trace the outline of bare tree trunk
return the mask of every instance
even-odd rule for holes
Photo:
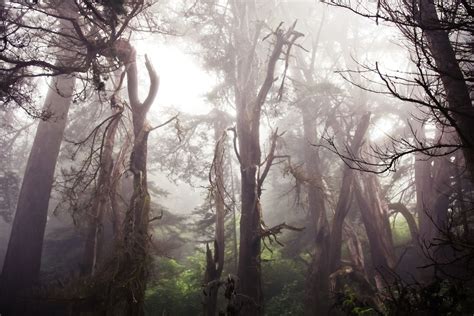
[[[294,24],[288,31],[278,30],[274,32],[275,40],[267,65],[265,77],[261,87],[257,82],[257,68],[255,70],[256,48],[263,24],[253,21],[256,10],[255,3],[236,1],[232,3],[234,16],[234,29],[236,53],[236,76],[235,87],[237,118],[237,131],[241,177],[241,206],[239,264],[238,263],[239,292],[242,305],[241,314],[250,316],[263,314],[263,300],[260,257],[262,232],[262,219],[260,199],[263,183],[271,165],[271,161],[267,161],[264,171],[260,175],[261,160],[260,137],[260,120],[262,108],[274,81],[275,67],[286,45],[288,48],[287,55],[293,43],[301,34],[294,31]],[[256,92],[255,86],[260,86]],[[255,23],[254,27],[250,26]]]
[[[114,165],[113,156],[113,152],[116,134],[118,126],[123,109],[113,105],[114,113],[105,135],[104,145],[101,156],[99,176],[97,183],[97,189],[95,193],[93,206],[90,214],[90,222],[85,246],[83,267],[85,275],[95,275],[98,260],[100,256],[103,238],[102,229],[103,231],[103,221],[104,215],[111,206],[111,197],[112,189],[111,184],[113,180],[112,175]]]
[[[354,177],[354,171],[348,166],[344,167],[342,182],[338,200],[332,224],[331,235],[331,245],[329,254],[330,266],[330,273],[334,272],[339,269],[341,257],[342,235],[344,221],[350,208],[351,191],[351,187]],[[352,154],[356,155],[360,149],[369,125],[370,117],[369,113],[363,116],[358,126],[351,144],[351,150]]]
[[[159,79],[152,65],[147,58],[145,63],[150,79],[150,86],[148,95],[143,103],[138,99],[138,85],[136,55],[135,49],[125,40],[117,41],[116,49],[119,59],[126,65],[128,93],[132,115],[134,140],[130,160],[130,170],[133,175],[133,192],[128,210],[125,215],[122,247],[119,251],[119,255],[116,269],[110,283],[109,303],[108,314],[113,315],[127,315],[136,316],[144,314],[144,304],[146,284],[148,274],[150,237],[148,232],[150,208],[150,197],[147,186],[147,147],[148,135],[152,129],[145,118],[157,94],[159,85]]]
[[[52,115],[50,119],[40,121],[36,133],[30,153],[22,184],[18,202],[2,273],[1,281],[0,296],[3,304],[13,305],[18,304],[18,296],[24,290],[31,288],[38,280],[40,268],[44,233],[47,219],[49,200],[52,188],[55,168],[66,124],[69,107],[71,103],[75,80],[74,76],[62,75],[52,79],[52,83],[47,95],[44,105],[44,110]]]
[[[130,149],[130,139],[126,135],[125,140],[117,156],[113,167],[112,174],[111,188],[109,193],[111,202],[112,214],[111,213],[112,220],[113,234],[115,243],[120,242],[123,237],[124,210],[128,208],[128,206],[123,199],[124,198],[122,192],[124,190],[123,185],[126,179],[125,180],[122,176],[125,170],[127,155]]]
[[[314,230],[314,241],[315,251],[313,255],[309,270],[309,275],[307,283],[307,291],[305,315],[314,315],[315,309],[322,315],[327,315],[329,311],[329,263],[327,254],[329,250],[329,235],[328,222],[326,214],[326,208],[323,182],[320,167],[320,161],[318,149],[313,144],[317,143],[315,126],[316,118],[311,114],[308,103],[302,106],[302,114],[304,133],[304,156],[307,180],[308,210]]]
[[[450,176],[452,175],[449,161],[447,157],[441,157],[439,158],[426,160],[418,159],[415,163],[415,180],[417,195],[417,208],[419,223],[419,244],[421,252],[424,257],[421,261],[426,264],[433,260],[441,262],[443,258],[443,253],[436,244],[438,238],[442,237],[442,234],[447,233],[448,217],[449,196],[453,189],[451,186]],[[421,273],[423,281],[429,282],[433,279],[435,271],[431,267],[423,269]]]
[[[52,79],[43,107],[44,113],[50,116],[48,120],[43,120],[39,122],[27,163],[21,187],[7,251],[0,280],[0,311],[7,315],[10,308],[19,308],[14,313],[19,314],[26,313],[27,304],[21,303],[21,296],[37,283],[40,270],[43,241],[48,213],[49,201],[53,183],[56,164],[67,121],[68,112],[72,101],[75,82],[75,77],[71,75],[60,75]],[[66,2],[58,5],[56,9],[58,13],[65,17],[74,18],[77,14]],[[70,62],[72,52],[66,49],[56,56],[56,65],[61,66]],[[73,33],[73,27],[67,19],[59,19],[59,30],[67,34]]]
[[[225,208],[224,195],[225,197],[224,176],[224,156],[226,136],[224,123],[218,112],[214,120],[214,128],[216,145],[212,167],[216,183],[212,183],[213,197],[215,205],[216,215],[215,237],[214,244],[214,256],[207,245],[207,256],[205,281],[206,289],[204,307],[204,314],[208,316],[215,316],[217,308],[217,299],[221,274],[224,266],[225,244],[224,230]]]
[[[259,30],[251,27],[251,19],[249,15],[255,13],[251,3],[235,1],[234,6],[236,41],[235,46],[240,48],[237,54],[237,80],[235,89],[237,113],[237,132],[240,158],[239,158],[241,178],[241,204],[239,261],[238,265],[239,291],[242,296],[242,315],[254,316],[263,314],[263,299],[261,279],[261,264],[260,260],[261,242],[260,232],[261,214],[257,182],[257,169],[260,163],[260,135],[259,131],[260,121],[260,109],[253,109],[252,102],[256,80],[255,58],[250,35],[254,32],[254,36],[258,38]]]
[[[233,251],[234,273],[237,273],[238,267],[238,245],[237,224],[237,218],[236,214],[237,210],[236,203],[236,196],[235,192],[234,179],[232,161],[233,160],[229,159],[229,165],[231,184],[231,193],[233,202],[232,205],[232,224],[233,232],[232,230],[233,240]]]
[[[471,177],[471,181],[474,181],[474,113],[468,85],[460,67],[448,34],[443,28],[439,19],[434,0],[418,0],[420,12],[418,18],[420,24],[424,30],[424,35],[427,41],[429,49],[434,60],[446,93],[446,98],[450,112],[449,114],[454,121],[450,122],[457,132],[461,140],[463,147],[463,151],[466,165]]]
[[[382,199],[380,196],[380,189],[374,174],[367,174],[362,176],[365,190],[363,191],[359,181],[355,180],[353,184],[355,196],[361,212],[362,218],[366,231],[369,242],[372,263],[375,270],[375,277],[377,288],[382,289],[385,287],[384,280],[388,281],[391,269],[395,268],[396,260],[388,216],[387,207],[383,205]]]

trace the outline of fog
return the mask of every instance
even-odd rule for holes
[[[0,315],[471,315],[474,311],[473,259],[474,137],[473,86],[474,8],[469,1],[403,0],[306,1],[240,0],[83,1],[59,0],[21,1],[0,1],[0,268]]]

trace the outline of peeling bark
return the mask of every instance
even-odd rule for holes
[[[151,128],[145,118],[157,94],[159,85],[159,77],[147,58],[145,64],[150,80],[150,88],[145,101],[140,102],[138,95],[138,87],[136,53],[134,48],[125,39],[117,42],[116,51],[119,59],[126,65],[128,93],[132,115],[134,140],[130,160],[130,170],[133,176],[133,192],[128,210],[125,215],[124,222],[123,237],[116,264],[116,268],[111,280],[107,315],[143,315],[146,284],[148,274],[150,239],[149,231],[150,197],[147,184],[147,148],[148,136]]]
[[[206,272],[204,281],[206,285],[205,294],[204,311],[204,315],[211,316],[215,316],[217,309],[217,297],[220,283],[220,279],[224,265],[225,245],[224,229],[225,209],[224,197],[225,193],[224,180],[224,157],[226,136],[224,123],[220,117],[214,117],[214,135],[216,144],[215,149],[214,158],[212,166],[215,181],[212,186],[212,195],[214,200],[216,215],[215,235],[214,246],[214,256],[211,252],[208,245],[206,251]]]
[[[97,181],[97,189],[95,193],[93,206],[89,214],[90,218],[84,253],[83,271],[85,275],[93,275],[96,273],[98,261],[100,258],[103,239],[103,221],[105,213],[112,208],[111,196],[113,191],[112,184],[113,178],[112,176],[114,164],[113,157],[113,152],[115,141],[115,137],[122,113],[123,109],[115,107],[113,117],[108,125],[105,135],[104,146],[102,150],[100,165],[99,177]]]

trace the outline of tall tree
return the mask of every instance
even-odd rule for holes
[[[24,290],[29,288],[37,283],[40,269],[43,238],[47,216],[50,195],[52,187],[55,168],[67,120],[68,110],[72,100],[75,77],[70,75],[61,75],[53,79],[46,98],[44,107],[46,111],[52,114],[52,118],[40,121],[35,136],[23,179],[12,229],[1,277],[0,295],[2,299],[2,305],[7,304],[11,306],[18,303],[18,295]]]
[[[206,253],[206,273],[204,282],[207,286],[206,288],[204,308],[205,308],[205,315],[210,316],[215,316],[217,307],[217,297],[221,275],[224,267],[225,243],[224,229],[225,209],[225,201],[224,199],[226,190],[224,186],[225,145],[227,136],[226,131],[226,122],[224,113],[215,109],[214,126],[214,134],[215,144],[214,158],[212,163],[210,176],[212,195],[214,201],[215,211],[215,226],[214,255],[207,244]]]
[[[392,154],[380,155],[390,162],[386,170],[390,169],[394,161],[406,154],[416,151],[437,155],[436,151],[441,147],[445,147],[449,149],[457,148],[462,150],[466,168],[474,182],[474,131],[472,127],[474,122],[472,98],[470,82],[472,78],[471,68],[473,63],[472,54],[472,28],[474,17],[472,4],[467,1],[446,1],[426,0],[406,1],[402,0],[394,1],[377,1],[377,6],[359,6],[364,0],[358,0],[348,4],[332,0],[328,3],[347,8],[360,15],[374,19],[377,23],[381,21],[392,23],[398,28],[410,44],[408,47],[414,63],[415,72],[400,73],[383,73],[379,64],[374,67],[366,67],[373,70],[379,76],[389,92],[398,99],[424,107],[430,114],[431,119],[441,124],[450,126],[455,129],[458,139],[454,142],[436,144],[434,148],[420,141],[415,133],[413,141],[405,144],[401,141],[400,148]],[[414,94],[412,87],[419,87],[422,93]],[[370,164],[365,167],[371,170]]]
[[[261,159],[260,136],[260,120],[263,106],[274,82],[276,64],[284,53],[289,54],[289,50],[299,36],[303,35],[294,30],[294,25],[286,31],[280,28],[273,32],[274,43],[265,70],[264,80],[256,92],[254,87],[258,85],[255,66],[256,56],[256,47],[264,24],[252,21],[257,9],[253,3],[235,1],[232,7],[234,15],[234,36],[236,40],[234,44],[238,48],[235,58],[237,64],[235,85],[234,89],[237,114],[238,159],[240,164],[241,178],[241,208],[239,263],[238,268],[239,290],[243,299],[241,313],[251,316],[263,314],[263,296],[262,289],[260,252],[261,254],[261,240],[264,233],[262,229],[262,212],[260,199],[265,178],[273,161],[272,151],[263,163]],[[272,146],[275,151],[276,134]],[[264,166],[264,170],[260,172],[260,166]]]
[[[133,46],[126,40],[118,40],[115,49],[118,59],[126,66],[128,96],[132,116],[133,130],[133,142],[130,160],[130,170],[133,176],[133,192],[124,219],[124,226],[122,240],[118,250],[116,266],[109,280],[111,288],[109,295],[109,305],[107,311],[111,315],[144,315],[145,289],[149,271],[149,260],[150,238],[149,234],[150,208],[150,195],[148,191],[147,170],[148,137],[153,128],[147,120],[147,114],[157,95],[159,86],[159,77],[147,57],[145,64],[150,80],[150,85],[147,96],[143,102],[140,101],[138,91],[138,76],[136,52]]]
[[[104,217],[109,210],[115,209],[111,213],[120,211],[117,203],[113,204],[116,199],[115,195],[117,195],[115,182],[119,181],[116,174],[114,178],[114,168],[120,168],[116,165],[124,162],[119,159],[114,163],[114,147],[119,124],[124,110],[123,106],[120,102],[118,93],[121,88],[123,76],[117,75],[114,90],[110,100],[112,115],[106,119],[107,124],[101,145],[102,147],[100,156],[99,173],[93,198],[92,207],[88,213],[89,221],[84,252],[83,273],[86,275],[94,275],[97,270],[98,261],[100,258],[103,241],[103,235]],[[117,234],[118,228],[121,224],[117,224],[116,214],[113,214],[114,228],[114,233]]]
[[[67,116],[72,99],[75,82],[75,77],[71,75],[62,75],[53,78],[44,105],[44,112],[52,117],[47,120],[40,120],[30,153],[22,183],[16,211],[1,277],[0,292],[2,306],[6,312],[10,312],[12,308],[21,306],[18,302],[20,292],[31,288],[38,280],[40,268],[43,239],[47,217],[50,194],[52,189],[55,167],[67,121]],[[65,18],[60,21],[60,28],[62,32],[72,32],[73,27]],[[59,66],[69,63],[72,55],[67,53],[58,57],[57,65]],[[62,12],[65,16],[74,14],[63,8]]]

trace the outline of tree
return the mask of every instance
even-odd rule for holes
[[[12,308],[21,306],[18,296],[23,291],[33,286],[37,282],[40,268],[43,237],[46,224],[49,200],[52,187],[56,162],[61,144],[64,131],[67,121],[67,113],[72,100],[75,81],[75,77],[70,75],[60,75],[53,80],[44,104],[45,110],[54,115],[52,119],[45,121],[40,121],[29,157],[20,192],[7,253],[2,271],[0,292],[2,299],[2,309],[6,312],[10,312]],[[62,28],[70,28],[64,22]]]
[[[111,106],[112,114],[107,120],[106,128],[101,145],[102,147],[100,157],[99,173],[95,190],[91,209],[89,213],[89,224],[84,252],[83,274],[88,275],[93,275],[97,272],[97,267],[103,244],[103,235],[104,217],[108,210],[113,210],[114,232],[118,240],[121,224],[117,214],[121,211],[116,202],[116,198],[117,192],[114,183],[120,181],[117,174],[114,175],[114,169],[117,170],[119,164],[124,162],[119,159],[114,162],[113,152],[114,150],[115,140],[119,125],[124,109],[117,94],[121,87],[124,73],[116,77],[114,91],[111,97]]]
[[[438,152],[446,147],[450,153],[457,149],[462,149],[466,167],[472,177],[474,173],[474,136],[472,108],[472,99],[470,94],[472,75],[472,48],[470,44],[473,31],[472,22],[474,18],[472,5],[466,1],[442,1],[428,0],[406,1],[378,1],[375,7],[358,0],[352,5],[337,1],[327,1],[331,4],[343,7],[365,17],[395,25],[409,42],[409,48],[415,69],[416,79],[411,73],[401,74],[384,73],[377,62],[375,67],[366,66],[365,70],[373,71],[380,77],[388,92],[398,99],[412,103],[424,109],[437,124],[450,126],[456,131],[458,138],[446,143],[439,139],[432,144],[423,142],[419,135],[413,134],[413,142],[400,141],[396,149],[386,153],[380,150],[376,152],[386,163],[381,165],[363,164],[366,170],[375,170],[382,172],[393,168],[395,161],[403,155],[418,151],[431,156],[447,154]],[[421,93],[411,93],[414,89],[403,91],[403,87],[418,87]]]
[[[206,244],[206,270],[204,282],[207,285],[205,291],[205,315],[212,316],[216,315],[217,305],[217,296],[220,284],[220,280],[224,266],[225,245],[224,222],[226,211],[225,206],[225,193],[226,193],[224,177],[225,153],[227,133],[226,132],[226,125],[225,115],[221,112],[215,109],[214,126],[214,133],[215,145],[214,156],[211,168],[210,176],[211,188],[211,195],[214,201],[215,209],[215,228],[214,255]]]
[[[5,23],[7,30],[11,29],[16,32],[5,37],[5,46],[0,53],[0,59],[5,67],[0,71],[7,76],[2,76],[2,93],[7,92],[7,102],[9,90],[19,81],[44,76],[53,76],[52,85],[45,102],[41,116],[44,120],[40,122],[28,161],[21,189],[8,249],[3,269],[0,290],[5,311],[10,313],[13,308],[28,308],[18,303],[20,293],[24,295],[38,280],[41,260],[42,246],[55,167],[67,119],[69,107],[74,97],[74,82],[79,73],[91,73],[93,86],[99,90],[103,89],[103,83],[100,76],[111,69],[101,69],[99,61],[110,55],[111,46],[127,29],[129,22],[146,6],[141,2],[130,5],[130,12],[122,18],[118,17],[128,12],[121,5],[113,7],[106,4],[93,4],[87,1],[82,3],[63,1],[59,3],[49,3],[44,6],[20,2],[12,2]],[[57,29],[47,29],[36,25],[38,18],[60,24]],[[36,36],[40,40],[34,43],[37,47],[28,47],[24,42]],[[48,58],[52,55],[56,57],[56,62],[52,64]],[[82,80],[86,90],[88,80]],[[105,32],[95,32],[99,27]]]
[[[147,97],[141,102],[138,95],[138,85],[136,52],[133,46],[126,40],[119,40],[116,45],[115,49],[118,59],[125,65],[127,74],[127,86],[133,125],[133,143],[130,158],[130,170],[133,176],[133,193],[124,220],[123,240],[119,246],[117,257],[112,260],[117,260],[116,265],[109,280],[111,287],[108,310],[115,315],[143,315],[144,311],[143,307],[145,295],[146,284],[149,268],[149,258],[150,238],[149,234],[150,196],[148,191],[147,170],[148,135],[153,129],[147,121],[146,116],[156,97],[159,86],[159,77],[147,57],[145,65],[150,79],[150,85]]]
[[[294,30],[294,25],[286,31],[279,28],[274,32],[275,39],[266,69],[265,79],[255,95],[252,89],[256,83],[252,66],[255,56],[255,48],[262,26],[257,25],[253,30],[254,35],[253,40],[248,37],[252,32],[249,28],[249,15],[257,9],[246,3],[234,6],[235,16],[241,24],[235,26],[235,35],[238,40],[237,45],[243,48],[236,57],[238,62],[237,77],[234,89],[235,93],[237,113],[237,136],[239,143],[238,159],[240,164],[241,178],[241,208],[239,265],[238,272],[240,292],[244,300],[241,312],[246,315],[261,315],[263,311],[263,294],[261,290],[260,254],[261,250],[261,240],[265,233],[262,229],[262,220],[260,199],[265,178],[273,162],[276,139],[278,134],[274,134],[269,155],[262,164],[261,158],[260,139],[260,119],[262,108],[274,81],[275,66],[286,47],[290,48],[301,34]],[[260,167],[264,164],[264,169],[260,172]],[[289,50],[284,52],[288,57]]]

